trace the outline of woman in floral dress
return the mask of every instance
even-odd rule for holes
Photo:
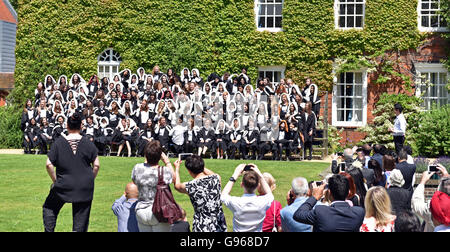
[[[186,159],[185,164],[189,173],[194,179],[188,182],[181,183],[180,178],[179,171],[182,161],[178,160],[174,163],[175,167],[176,178],[175,189],[178,191],[189,195],[192,204],[195,212],[192,227],[192,232],[226,232],[227,228],[221,202],[220,198],[221,192],[221,181],[220,176],[205,168],[203,159],[199,156],[193,155]]]

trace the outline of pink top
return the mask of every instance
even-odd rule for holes
[[[271,204],[270,208],[266,211],[266,216],[263,222],[262,232],[272,232],[272,230],[274,226],[274,216],[276,216],[276,220],[275,223],[276,227],[280,227],[281,225],[281,219],[280,212],[282,208],[282,207],[281,203],[275,200],[271,203]]]

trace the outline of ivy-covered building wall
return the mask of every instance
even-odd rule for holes
[[[339,8],[339,0],[283,0],[282,27],[280,32],[260,31],[257,27],[259,9],[257,4],[282,1],[240,0],[154,0],[150,1],[88,0],[72,0],[68,1],[54,0],[16,0],[16,6],[19,22],[17,33],[15,89],[10,98],[13,102],[22,104],[26,98],[32,97],[36,84],[44,79],[48,73],[56,77],[79,73],[86,79],[97,72],[97,56],[109,47],[121,54],[123,61],[119,69],[129,68],[135,72],[139,66],[149,70],[158,64],[163,72],[172,67],[178,72],[183,68],[198,68],[203,78],[214,71],[220,74],[225,72],[238,73],[242,67],[247,67],[251,80],[258,79],[258,68],[266,66],[285,66],[284,77],[293,79],[296,84],[303,86],[305,77],[309,77],[322,89],[330,92],[329,99],[329,122],[337,121],[337,113],[345,114],[342,118],[349,119],[348,112],[333,111],[333,106],[337,106],[337,97],[336,82],[342,81],[333,69],[337,59],[357,58],[384,50],[406,57],[405,53],[414,51],[426,42],[431,44],[431,54],[439,54],[438,58],[447,59],[448,42],[442,39],[440,33],[429,33],[418,31],[418,0],[366,0],[354,1],[356,5],[364,2],[362,28],[352,29],[339,29],[340,19],[335,8]],[[377,75],[364,73],[365,80],[363,106],[368,112],[363,123],[369,123],[371,119],[370,108],[376,100],[377,92],[402,90],[402,80],[393,79],[384,83],[385,88],[375,88]],[[352,124],[344,125],[352,131]],[[332,111],[336,114],[333,120]],[[352,12],[347,8],[347,14]]]

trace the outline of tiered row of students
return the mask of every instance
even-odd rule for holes
[[[281,79],[279,83],[272,83],[269,78],[260,78],[253,84],[248,76],[245,67],[240,74],[225,73],[222,77],[213,72],[203,80],[198,69],[183,69],[179,76],[170,68],[164,74],[156,65],[150,74],[140,67],[135,74],[126,69],[115,75],[111,81],[108,77],[100,78],[93,74],[87,81],[78,74],[73,74],[70,79],[64,75],[56,79],[49,74],[36,86],[34,99],[27,100],[22,114],[21,127],[24,134],[23,142],[24,152],[46,154],[53,141],[67,132],[66,126],[67,118],[78,112],[83,116],[83,134],[89,136],[103,155],[111,154],[113,150],[118,149],[116,155],[142,156],[146,143],[154,139],[159,140],[166,151],[176,154],[183,153],[194,153],[207,157],[235,159],[236,158],[262,159],[268,153],[272,153],[272,158],[277,160],[290,159],[293,153],[303,154],[307,159],[312,159],[312,143],[316,130],[317,120],[320,110],[320,99],[317,86],[310,79],[306,79],[304,84],[297,85],[290,79]]]

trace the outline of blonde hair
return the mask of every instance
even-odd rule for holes
[[[376,186],[371,188],[367,191],[365,202],[366,218],[370,217],[374,217],[377,222],[377,226],[384,226],[390,223],[395,217],[392,213],[391,203],[390,198],[385,188],[380,186]]]
[[[270,173],[266,172],[262,174],[263,176],[263,177],[273,192],[276,188],[276,181],[275,179]]]

